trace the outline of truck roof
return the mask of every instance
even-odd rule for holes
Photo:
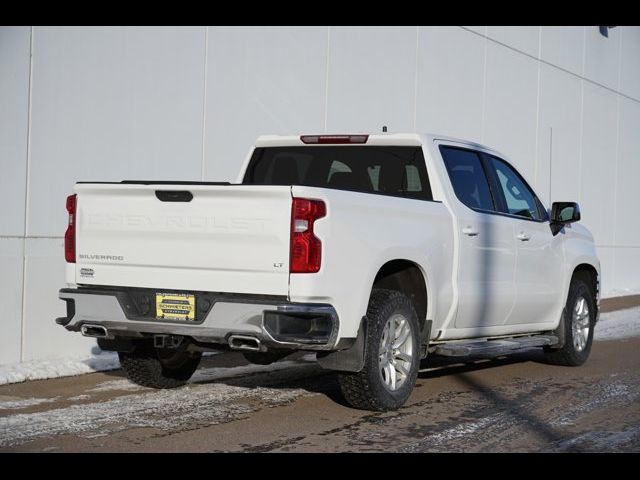
[[[490,147],[472,141],[431,133],[367,133],[360,132],[358,133],[333,133],[311,134],[287,135],[262,135],[257,138],[255,147],[294,146],[316,145],[324,142],[306,142],[301,139],[304,137],[336,137],[340,138],[351,137],[366,138],[366,142],[361,141],[351,142],[326,142],[329,144],[340,144],[344,145],[353,144],[380,145],[407,146],[418,146],[438,140],[442,140],[466,145],[475,148],[493,151]]]

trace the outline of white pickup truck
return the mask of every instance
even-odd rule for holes
[[[577,203],[555,202],[549,212],[520,174],[498,152],[474,143],[439,136],[412,134],[261,136],[248,156],[236,183],[134,181],[77,183],[67,202],[69,223],[65,237],[66,284],[58,296],[67,303],[67,315],[55,321],[69,330],[97,339],[102,349],[118,351],[123,369],[132,381],[149,387],[168,388],[183,385],[195,371],[203,351],[229,349],[242,351],[250,362],[267,364],[295,351],[314,351],[321,366],[337,371],[345,399],[355,407],[376,410],[396,409],[406,401],[414,387],[421,360],[428,355],[471,356],[542,346],[550,363],[579,366],[588,358],[599,309],[600,266],[591,234],[581,224]]]

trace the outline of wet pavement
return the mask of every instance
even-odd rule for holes
[[[149,451],[328,451],[422,452],[437,451],[640,451],[640,337],[595,342],[589,361],[581,367],[559,367],[546,364],[540,351],[532,350],[507,356],[463,362],[434,358],[424,363],[414,392],[406,405],[396,412],[375,413],[356,410],[345,405],[334,374],[318,368],[311,355],[296,355],[268,367],[249,365],[237,352],[207,357],[189,385],[178,389],[161,391],[139,387],[128,382],[118,371],[0,386],[0,451],[62,452]]]

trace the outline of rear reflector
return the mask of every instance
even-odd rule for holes
[[[76,263],[76,219],[77,195],[74,194],[67,197],[66,206],[69,216],[68,225],[65,234],[65,260],[69,263]]]
[[[367,142],[369,135],[302,135],[300,138],[304,144],[363,144]]]
[[[320,270],[322,245],[320,240],[314,235],[314,221],[326,215],[326,207],[324,202],[320,200],[313,200],[301,198],[293,198],[292,209],[290,250],[290,273],[315,273]]]

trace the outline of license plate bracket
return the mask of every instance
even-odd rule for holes
[[[196,321],[196,299],[194,294],[188,293],[162,292],[156,292],[156,319],[161,320],[185,321],[192,322]]]

